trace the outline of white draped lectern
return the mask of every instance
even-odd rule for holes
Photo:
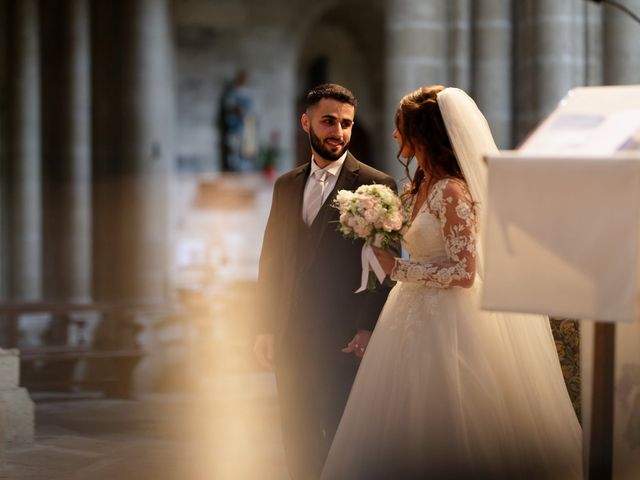
[[[487,159],[489,170],[489,193],[486,213],[485,248],[486,263],[482,305],[487,310],[539,313],[581,320],[581,343],[583,426],[585,437],[585,471],[592,478],[640,479],[640,85],[613,87],[585,87],[571,90],[557,108],[529,137],[518,150],[502,152]]]

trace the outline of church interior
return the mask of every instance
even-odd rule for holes
[[[457,86],[469,92],[485,114],[500,150],[515,150],[573,87],[640,84],[640,26],[619,10],[599,2],[575,0],[316,0],[0,0],[0,403],[0,477],[19,480],[145,478],[167,479],[288,479],[279,432],[275,379],[255,361],[252,351],[259,309],[255,303],[259,256],[276,176],[310,160],[308,140],[300,125],[305,93],[314,85],[330,81],[347,86],[359,100],[350,150],[361,160],[406,182],[391,133],[398,99],[422,84]],[[640,360],[637,356],[617,363],[615,379],[625,379],[625,398],[637,409],[616,417],[615,461],[640,471]],[[583,409],[581,319],[557,317],[550,320],[567,387],[579,419]],[[640,0],[620,0],[629,9],[640,13]],[[621,465],[613,478],[627,479]]]

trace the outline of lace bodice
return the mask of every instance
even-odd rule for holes
[[[472,285],[475,275],[475,270],[477,223],[477,209],[464,182],[458,179],[446,178],[437,182],[404,236],[403,242],[410,255],[409,259],[397,259],[391,277],[395,281],[421,283],[429,287],[446,288],[457,286],[468,287]]]

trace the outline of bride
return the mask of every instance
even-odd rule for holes
[[[400,146],[399,157],[416,158],[418,164],[407,194],[412,206],[412,223],[403,240],[411,259],[400,259],[383,250],[375,250],[382,267],[397,283],[390,294],[364,356],[322,474],[324,480],[425,479],[582,479],[581,430],[565,386],[547,317],[483,312],[479,307],[479,294],[482,284],[482,262],[478,231],[485,199],[486,170],[481,155],[497,151],[486,120],[470,97],[460,89],[435,86],[421,88],[403,97],[397,110],[394,137]]]

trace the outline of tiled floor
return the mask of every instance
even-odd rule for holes
[[[50,401],[37,401],[36,406],[36,440],[33,445],[9,448],[5,453],[5,467],[0,472],[0,478],[15,480],[133,480],[288,480],[280,437],[277,399],[273,375],[259,372],[246,372],[215,376],[196,394],[157,394],[144,396],[137,400],[113,400],[97,398]]]

